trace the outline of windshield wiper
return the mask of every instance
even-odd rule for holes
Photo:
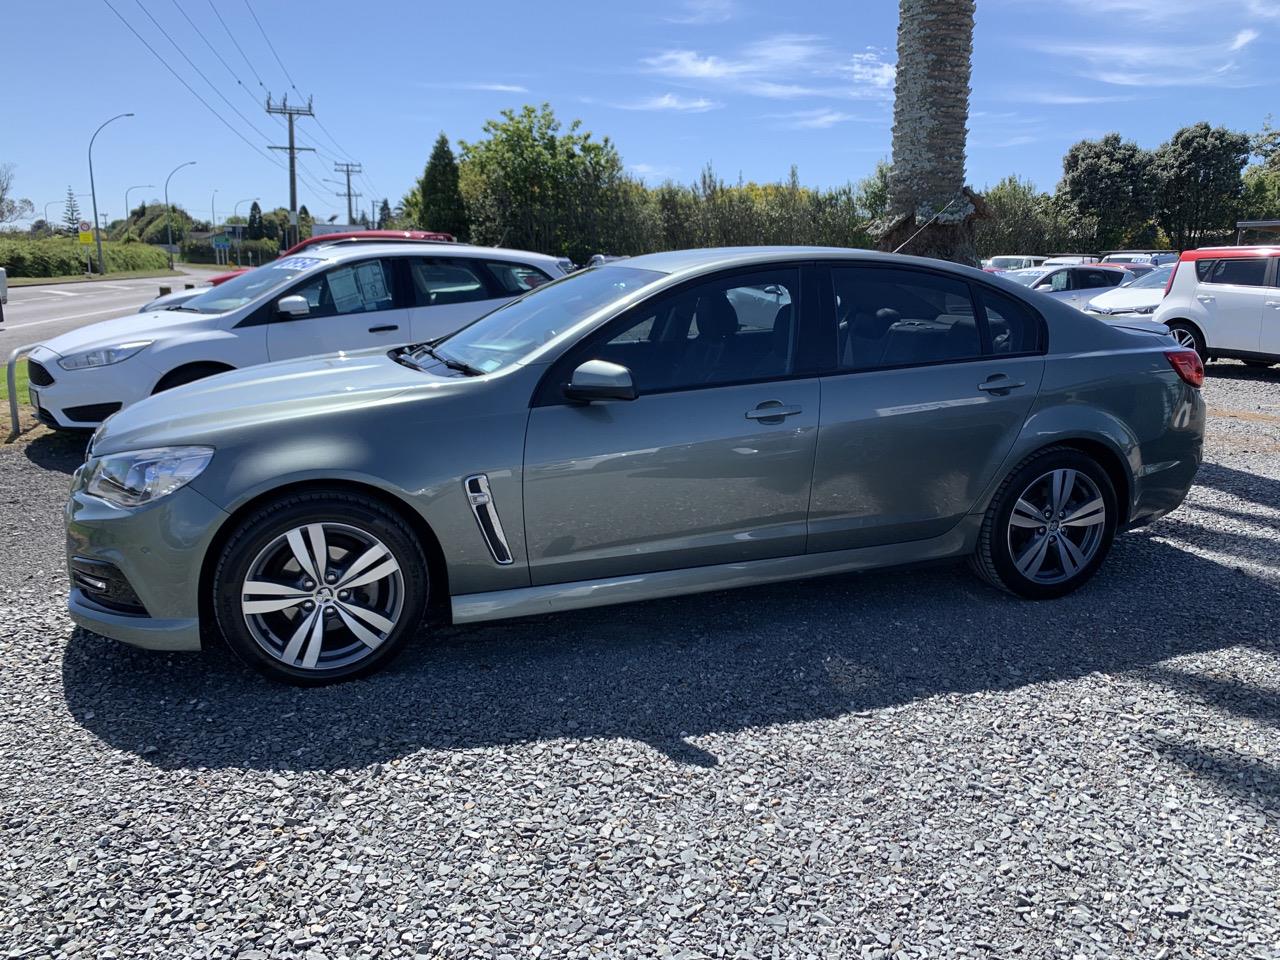
[[[419,349],[449,368],[466,374],[470,376],[483,376],[483,371],[460,360],[438,353],[430,344]]]
[[[173,305],[163,308],[168,311],[176,311],[187,312],[200,313],[203,311],[184,305]]]

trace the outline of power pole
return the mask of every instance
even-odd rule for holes
[[[294,129],[296,116],[314,117],[311,98],[309,98],[305,107],[295,107],[288,104],[286,94],[278,106],[273,103],[269,94],[266,106],[266,113],[286,116],[288,126],[288,146],[268,146],[274,150],[285,150],[289,152],[290,223],[294,230],[294,243],[298,242],[298,216],[296,162],[296,153],[305,150],[314,152],[314,148],[296,146]]]
[[[335,172],[344,173],[346,178],[346,189],[345,194],[347,201],[348,224],[352,222],[353,211],[352,206],[352,199],[362,195],[352,192],[351,179],[352,173],[362,173],[362,165],[357,162],[335,162],[334,168]]]

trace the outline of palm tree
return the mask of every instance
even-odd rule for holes
[[[881,249],[892,250],[921,230],[902,252],[968,263],[977,263],[972,221],[981,211],[981,201],[965,185],[965,159],[975,8],[975,0],[900,0],[889,209],[881,240]],[[936,212],[950,204],[932,225],[924,226]]]

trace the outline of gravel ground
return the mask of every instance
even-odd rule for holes
[[[1214,411],[1205,467],[1186,507],[1153,527],[1122,536],[1101,576],[1071,599],[1034,605],[996,594],[956,566],[844,577],[448,631],[413,650],[384,675],[334,688],[302,692],[265,683],[217,651],[185,656],[140,652],[73,629],[65,615],[60,510],[78,449],[50,436],[0,450],[0,614],[0,957],[626,957],[1163,957],[1280,958],[1280,373],[1216,363],[1205,391]]]

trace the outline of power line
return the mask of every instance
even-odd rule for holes
[[[301,95],[292,78],[262,25],[252,8],[248,0],[244,0],[247,9],[258,28],[273,56],[280,67],[293,90]]]
[[[208,0],[209,6],[223,27],[229,38],[254,76],[260,87],[266,92],[267,89],[260,76],[232,33],[214,3],[214,0]]]
[[[190,66],[246,125],[265,141],[270,139],[260,130],[238,109],[191,59],[142,3],[142,0],[135,0],[140,9]]]
[[[165,60],[155,49],[123,16],[112,4],[109,0],[103,0],[104,3],[126,27],[171,74],[225,126],[256,153],[276,166],[280,166],[279,162],[256,146],[228,121]]]
[[[177,0],[171,0],[174,6],[231,76],[236,83],[256,105],[258,101],[257,96],[251,92],[236,73],[218,51],[200,28],[183,8]]]

